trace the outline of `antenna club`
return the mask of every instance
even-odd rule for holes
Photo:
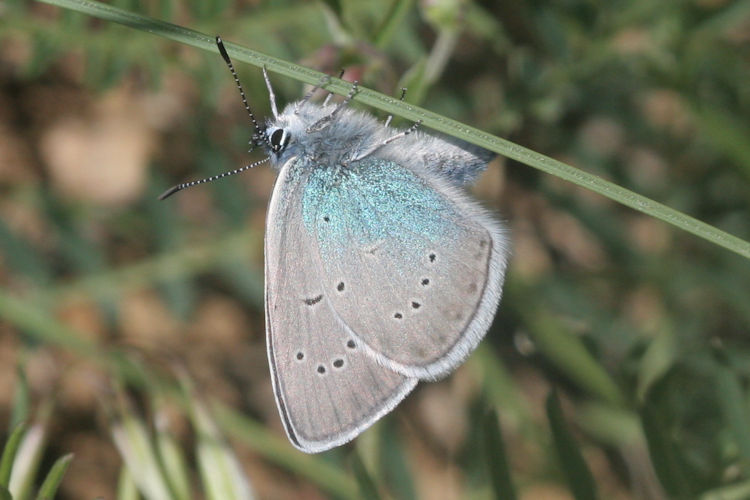
[[[160,195],[159,194],[158,200],[163,200],[171,196],[182,189],[182,185],[181,184],[179,185],[175,185],[168,189]]]
[[[224,46],[223,41],[220,36],[217,35],[215,39],[216,41],[217,46],[221,55],[227,64],[231,64],[231,61],[229,56]]]

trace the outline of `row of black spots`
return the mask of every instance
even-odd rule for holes
[[[344,358],[340,357],[333,360],[331,364],[336,369],[340,369],[344,367],[345,363]],[[327,370],[324,364],[319,364],[316,369],[317,373],[321,375],[325,374]],[[298,362],[304,361],[305,357],[304,352],[300,350],[296,353],[295,357]],[[349,347],[349,343],[347,343],[347,347]],[[352,340],[348,342],[353,342]]]
[[[416,301],[412,301],[410,305],[413,310],[415,311],[422,307],[421,303]],[[403,313],[401,312],[395,312],[393,316],[394,318],[398,320],[403,319]]]
[[[345,366],[345,362],[343,358],[337,358],[331,363],[334,369],[339,370]],[[320,375],[325,375],[327,371],[325,365],[319,364],[316,369],[316,372]]]

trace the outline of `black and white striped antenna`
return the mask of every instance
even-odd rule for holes
[[[225,48],[222,40],[220,36],[216,36],[216,42],[219,52],[229,68],[238,89],[244,106],[254,127],[254,131],[252,142],[252,147],[262,143],[261,137],[263,136],[262,129],[259,125],[249,105],[243,88],[233,64]],[[180,191],[197,185],[214,181],[229,176],[235,175],[254,167],[269,161],[268,157],[263,159],[236,169],[199,180],[183,183],[173,186],[160,195],[158,199],[163,200]]]

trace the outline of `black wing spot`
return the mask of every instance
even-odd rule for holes
[[[302,361],[304,358],[304,353],[302,351],[298,351],[296,355],[296,359],[299,361]]]
[[[322,365],[318,365],[317,369],[317,373],[322,374],[320,375],[325,374],[326,370],[324,366]]]
[[[342,368],[344,365],[344,360],[340,358],[334,360],[333,365],[336,368]]]
[[[419,309],[421,306],[421,304],[415,301],[412,301],[411,303],[411,307],[414,309]]]
[[[324,216],[323,219],[325,222],[329,222],[330,220],[331,219],[327,216]]]
[[[397,319],[402,319],[403,317],[402,313],[398,312],[394,314],[394,318]]]
[[[435,262],[436,258],[436,254],[434,253],[430,253],[428,257],[429,257],[430,262]]]
[[[344,282],[339,282],[337,286],[337,290],[340,292],[344,291],[345,287],[345,286]]]
[[[356,347],[356,343],[352,340],[351,339],[347,341],[346,346],[350,349],[355,349]]]
[[[421,280],[421,284],[424,286],[425,286],[429,285],[430,281],[430,279],[428,278],[424,278]]]
[[[304,303],[309,306],[315,305],[316,304],[322,300],[323,296],[322,294],[315,297],[311,298],[304,299]]]

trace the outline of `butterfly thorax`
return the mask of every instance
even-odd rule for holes
[[[272,164],[276,169],[280,168],[292,158],[304,159],[307,164],[322,168],[346,166],[353,160],[360,157],[364,151],[372,150],[372,145],[382,142],[387,136],[387,129],[375,119],[359,111],[347,108],[337,109],[336,104],[323,105],[307,102],[290,103],[277,118],[269,120],[266,125],[267,149]],[[277,151],[273,150],[273,145],[278,145]],[[270,141],[275,134],[275,142]]]

